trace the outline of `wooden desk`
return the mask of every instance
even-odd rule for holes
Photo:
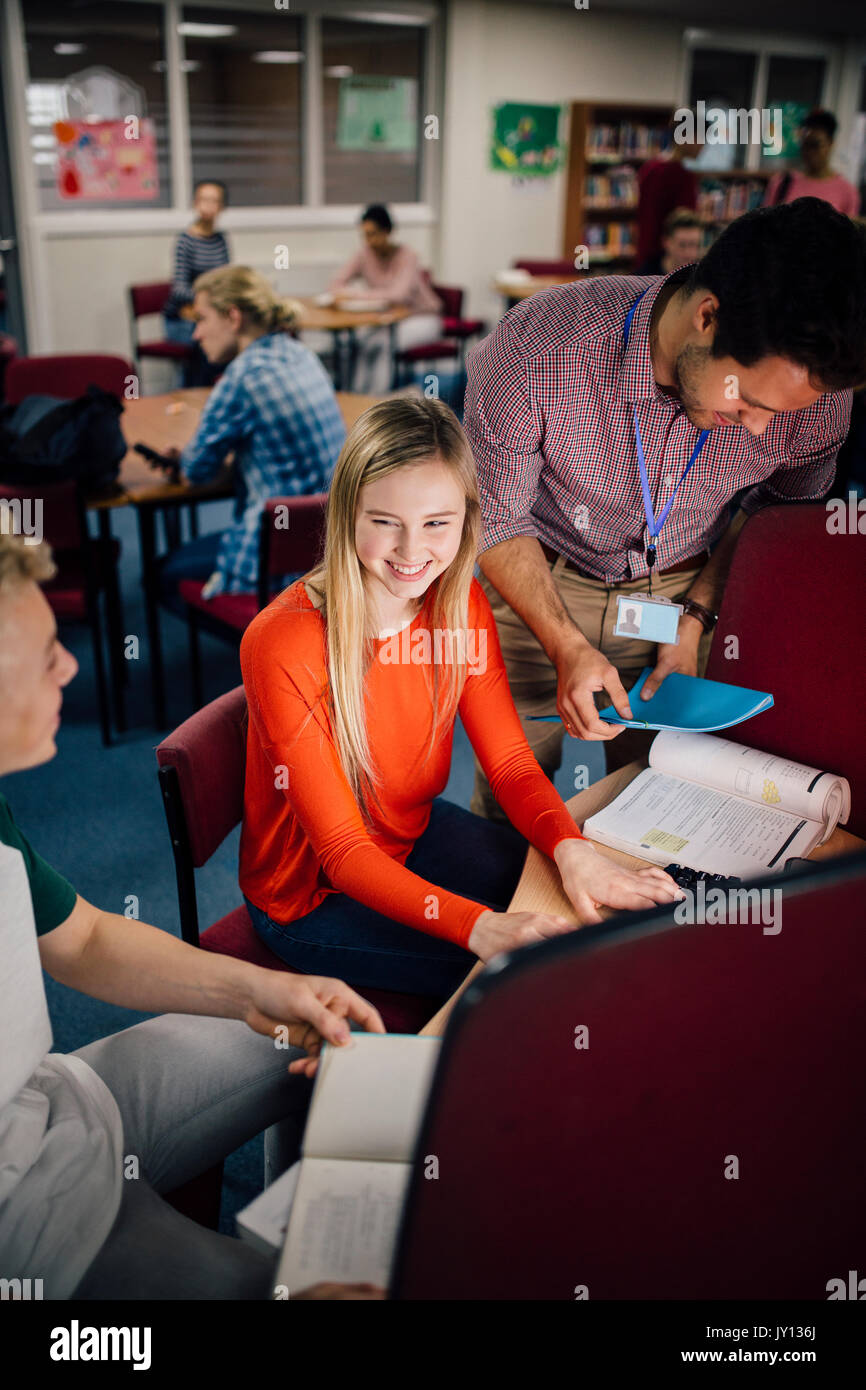
[[[508,911],[529,911],[561,916],[572,922],[577,922],[575,909],[563,891],[557,866],[547,857],[530,845],[524,867]],[[578,826],[611,802],[649,763],[638,760],[610,774],[566,802],[567,809]],[[866,843],[838,826],[825,844],[817,846],[807,857],[811,860],[824,860],[866,848]],[[468,985],[485,967],[480,960],[448,1001],[420,1031],[422,1035],[441,1036],[456,1002]],[[597,851],[617,863],[632,869],[646,867],[649,862],[593,841]],[[615,910],[602,907],[599,914],[606,919],[616,915]]]
[[[100,536],[110,539],[110,512],[120,506],[135,505],[138,522],[141,567],[149,647],[152,707],[155,727],[165,728],[166,717],[159,612],[155,530],[157,509],[190,507],[190,530],[196,536],[195,502],[229,498],[235,493],[229,468],[210,483],[192,486],[168,482],[132,449],[135,443],[144,443],[161,453],[173,447],[181,449],[193,438],[210,388],[188,388],[127,401],[120,422],[129,449],[122,462],[117,485],[109,492],[94,496],[87,505],[97,512]],[[336,395],[347,429],[380,397],[341,392]],[[125,728],[123,690],[115,683],[114,695],[119,728]],[[173,528],[178,542],[180,528]]]
[[[506,301],[507,308],[541,291],[571,283],[586,277],[586,272],[577,272],[572,276],[530,276],[520,281],[501,276],[494,278],[493,287]]]
[[[409,316],[410,310],[404,306],[395,306],[383,311],[351,311],[334,306],[326,307],[316,304],[315,298],[301,298],[296,299],[303,311],[297,326],[300,331],[319,331],[331,333],[334,346],[334,383],[338,391],[351,384],[357,350],[356,329],[371,327],[387,327],[389,331],[389,347],[392,363],[396,349],[396,325]]]

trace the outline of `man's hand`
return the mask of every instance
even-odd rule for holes
[[[609,724],[599,719],[593,696],[595,692],[606,690],[615,709],[624,718],[633,718],[628,695],[614,666],[601,652],[580,636],[557,657],[556,666],[558,678],[557,699],[557,710],[568,732],[574,736],[589,741],[609,740],[622,732],[624,725]]]
[[[278,1031],[285,1028],[289,1045],[305,1049],[308,1055],[291,1063],[288,1071],[311,1077],[315,1074],[323,1040],[338,1046],[349,1043],[350,1033],[346,1020],[351,1019],[369,1032],[385,1033],[384,1024],[377,1010],[342,981],[325,977],[301,976],[270,969],[257,970],[251,994],[251,1003],[243,1018],[252,1030],[275,1039],[282,1034]]]
[[[658,689],[665,678],[675,672],[693,676],[697,676],[700,639],[703,634],[703,628],[699,620],[689,615],[683,615],[680,619],[678,631],[679,644],[659,644],[657,660],[655,667],[645,682],[640,695],[641,700],[648,700]]]

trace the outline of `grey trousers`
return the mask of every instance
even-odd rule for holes
[[[124,1179],[121,1205],[110,1233],[73,1294],[73,1299],[266,1299],[276,1263],[239,1240],[209,1230],[174,1210],[161,1196],[208,1169],[267,1127],[276,1124],[280,1147],[273,1176],[295,1158],[300,1147],[312,1083],[307,1078],[288,1074],[288,1063],[302,1055],[298,1048],[280,1049],[239,1021],[165,1014],[88,1045],[75,1053],[98,1073],[113,1094],[122,1117],[125,1171],[136,1168],[129,1160],[137,1157],[140,1177]]]

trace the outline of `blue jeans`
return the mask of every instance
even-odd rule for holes
[[[253,924],[262,941],[286,963],[301,972],[340,978],[356,988],[378,988],[445,998],[453,992],[476,962],[473,954],[452,942],[395,921],[343,893],[331,893],[310,913],[287,924],[276,923],[246,898]],[[406,868],[435,885],[499,911],[507,910],[523,869],[528,843],[512,826],[495,823],[437,796],[432,803],[429,825],[406,859]]]
[[[214,532],[196,538],[167,553],[158,560],[158,581],[161,600],[165,606],[184,618],[187,608],[177,592],[181,579],[207,579],[215,571],[217,555],[223,532]]]

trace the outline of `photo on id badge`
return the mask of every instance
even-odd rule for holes
[[[666,599],[645,594],[630,594],[617,596],[617,612],[613,635],[660,643],[678,644],[677,630],[682,606]]]

